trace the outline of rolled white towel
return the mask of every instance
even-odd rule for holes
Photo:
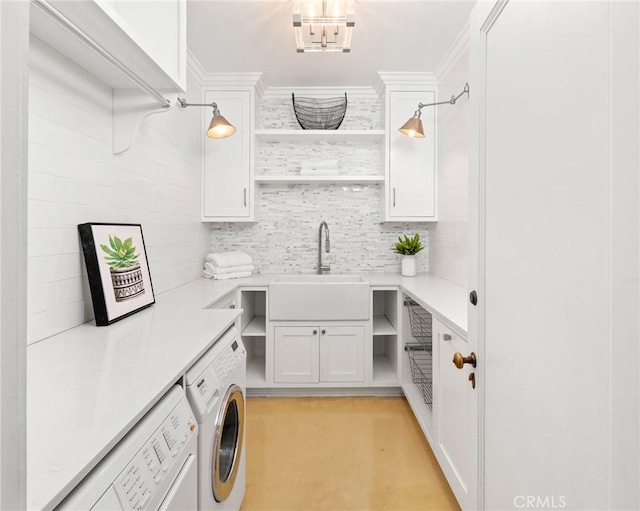
[[[210,262],[213,266],[222,267],[244,266],[253,264],[252,258],[246,253],[242,251],[228,251],[230,252],[218,253],[211,253],[206,255],[206,262]]]
[[[209,273],[213,275],[220,274],[233,273],[250,271],[251,273],[254,269],[254,265],[248,265],[228,267],[218,267],[207,261],[204,266],[204,270]]]
[[[222,274],[213,275],[207,278],[212,278],[216,280],[223,280],[241,278],[249,277],[253,274],[250,270],[245,272],[238,272]]]
[[[339,175],[339,168],[327,168],[325,169],[301,169],[300,174],[302,176],[324,176]]]
[[[300,163],[301,170],[310,169],[331,169],[339,167],[339,163],[337,159],[324,159],[326,160],[308,161],[304,161]]]

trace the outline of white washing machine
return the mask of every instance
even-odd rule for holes
[[[181,387],[175,385],[138,423],[56,509],[56,511],[78,510],[107,511],[183,511],[196,509],[197,473],[197,423]]]
[[[199,425],[198,446],[198,511],[238,511],[244,498],[246,482],[245,469],[245,403],[246,381],[246,351],[235,326],[229,329],[186,374],[187,395]]]

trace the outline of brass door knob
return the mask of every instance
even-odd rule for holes
[[[476,355],[472,352],[469,356],[465,357],[460,353],[456,352],[453,357],[453,362],[455,366],[459,369],[463,368],[464,364],[469,364],[475,368],[476,366]]]

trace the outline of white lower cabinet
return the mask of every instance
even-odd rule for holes
[[[280,327],[274,328],[274,383],[315,383],[319,381],[319,331],[317,327],[295,326]]]
[[[435,443],[433,447],[441,467],[462,509],[472,509],[476,506],[477,470],[477,406],[478,392],[470,378],[475,378],[475,368],[468,362],[460,369],[452,362],[456,353],[466,357],[470,355],[468,342],[450,330],[439,321],[434,319],[433,324],[434,340],[437,344],[436,357],[436,390],[434,411],[435,425],[432,437]]]
[[[317,324],[310,326],[274,326],[274,383],[337,383],[346,382],[365,383],[365,326],[346,326]]]

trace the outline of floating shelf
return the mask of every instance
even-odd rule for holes
[[[385,135],[385,130],[301,130],[303,129],[281,130],[270,129],[268,130],[255,130],[254,135],[259,140],[270,142],[307,141],[343,141],[348,140],[353,141],[357,140],[362,141],[370,141],[383,140]]]
[[[396,335],[397,331],[396,330],[385,315],[381,314],[375,314],[373,317],[373,335]]]
[[[245,337],[254,336],[266,336],[266,327],[265,316],[254,316],[244,329],[242,332],[242,336],[247,336]]]
[[[369,175],[357,176],[346,176],[342,175],[334,176],[313,176],[273,175],[271,176],[255,176],[255,182],[259,184],[293,184],[316,183],[354,184],[379,183],[384,183],[384,176],[373,176]]]

